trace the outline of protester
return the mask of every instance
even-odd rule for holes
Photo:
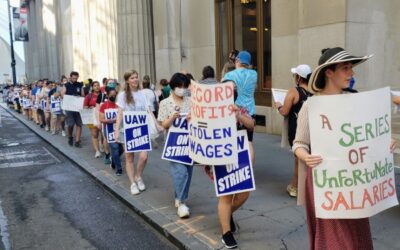
[[[65,111],[66,115],[66,121],[68,128],[68,144],[73,147],[73,132],[74,126],[76,126],[75,143],[75,147],[81,147],[81,142],[82,122],[79,112],[73,111]],[[79,73],[74,71],[70,72],[70,82],[66,83],[62,91],[62,96],[66,95],[79,96],[83,97],[84,95],[83,88],[83,84],[78,82],[77,81],[79,77]]]
[[[170,94],[171,90],[171,88],[170,87],[167,79],[161,79],[160,81],[161,91],[161,95],[159,96],[159,100],[160,102],[164,99],[168,98]]]
[[[214,69],[211,66],[207,65],[209,66],[205,66],[202,71],[202,77],[199,83],[208,84],[214,84],[218,82],[215,77],[215,73]]]
[[[147,100],[145,95],[139,90],[139,78],[138,73],[134,70],[125,72],[124,77],[125,83],[125,87],[123,92],[119,93],[117,98],[118,114],[116,124],[116,132],[123,126],[123,115],[124,111],[145,111],[149,109],[149,104]],[[131,184],[130,189],[131,193],[134,195],[138,194],[146,189],[146,187],[142,178],[143,173],[146,163],[147,163],[148,153],[144,151],[136,153],[139,155],[137,165],[136,172],[134,165],[134,153],[125,153],[126,169]],[[115,132],[115,137],[117,142],[123,142],[124,137],[123,133]]]
[[[48,105],[47,105],[49,101],[48,99],[49,93],[51,89],[51,83],[47,80],[49,79],[44,79],[43,84],[39,98],[40,98],[41,106],[42,109],[44,113],[44,121],[45,129],[46,131],[50,131],[50,120],[51,118],[50,113],[50,109]]]
[[[309,239],[310,243],[310,249],[373,249],[370,227],[368,218],[356,219],[324,219],[316,218],[314,200],[312,169],[320,164],[324,156],[312,155],[310,151],[310,135],[308,115],[308,101],[306,101],[303,106],[298,116],[296,136],[293,145],[293,151],[300,161],[308,166],[305,179],[299,179],[299,185],[305,185],[305,201]],[[325,50],[319,60],[319,65],[312,73],[309,84],[309,89],[311,93],[323,96],[341,94],[343,89],[348,87],[350,80],[354,73],[353,67],[369,59],[369,56],[359,57],[351,56],[342,48],[337,47]],[[393,141],[390,146],[392,153],[396,145]],[[337,112],[348,112],[345,110],[341,110]]]
[[[297,120],[298,114],[303,104],[311,94],[307,91],[308,87],[308,77],[311,73],[311,68],[307,65],[302,64],[297,66],[296,68],[292,68],[291,71],[293,75],[296,86],[289,89],[286,96],[283,104],[279,102],[275,102],[275,106],[276,106],[280,114],[288,118],[288,139],[290,147],[294,146],[293,145],[293,141],[295,137],[297,125]],[[294,154],[294,173],[292,177],[291,183],[287,186],[287,190],[288,194],[292,197],[297,197],[297,191],[298,169],[298,159]]]
[[[42,97],[42,93],[44,88],[44,84],[43,80],[39,80],[38,83],[38,90],[36,91],[35,100],[35,105],[37,105],[37,112],[38,120],[40,127],[43,128],[45,127],[45,110],[43,109],[41,101]]]
[[[63,117],[61,107],[61,97],[60,90],[57,86],[55,82],[54,82],[50,91],[48,97],[48,105],[50,108],[51,119],[50,126],[51,134],[55,135],[61,131],[65,133],[61,123],[62,123]]]
[[[184,95],[190,83],[189,77],[181,73],[175,73],[172,77],[169,83],[172,90],[171,95],[160,103],[160,107],[158,116],[158,120],[165,129],[169,129],[174,120],[182,114],[190,112],[190,98]],[[171,175],[173,180],[175,192],[175,206],[177,209],[177,213],[180,218],[186,218],[190,216],[190,211],[186,203],[188,198],[193,169],[193,166],[174,162],[170,162],[171,168]]]
[[[39,123],[37,112],[38,104],[37,106],[36,99],[36,93],[40,88],[39,89],[38,85],[37,82],[33,83],[31,93],[31,99],[32,109],[31,107],[32,117],[33,121],[37,124]]]
[[[102,104],[101,104],[99,116],[100,122],[104,124],[105,125],[110,124],[115,124],[116,120],[117,119],[108,119],[105,117],[105,113],[107,109],[117,109],[118,107],[115,102],[116,100],[117,93],[115,89],[116,88],[111,88],[107,85],[106,90],[108,99]],[[110,142],[112,143],[108,143],[111,152],[112,158],[111,163],[111,167],[116,170],[116,175],[121,175],[122,173],[122,167],[121,160],[120,158],[124,151],[123,149],[123,145],[121,143],[117,142]],[[103,131],[105,139],[106,142],[107,140],[107,132],[108,132],[105,126],[104,126]],[[114,129],[114,134],[118,131]]]
[[[235,70],[229,72],[224,75],[223,82],[228,81],[234,82],[235,86],[235,91],[237,94],[237,98],[235,97],[235,105],[242,109],[242,111],[255,118],[255,103],[254,94],[257,83],[257,75],[256,71],[251,69],[251,56],[249,52],[245,51],[238,52],[235,62]],[[251,129],[247,129],[248,131],[249,144],[251,155],[251,159],[254,163],[254,157],[252,141],[253,137],[253,132]]]
[[[31,102],[31,91],[28,86],[29,85],[24,85],[21,93],[22,101],[22,107],[26,116],[28,120],[30,120],[32,119]]]
[[[85,109],[93,109],[93,113],[96,106],[96,102],[98,97],[101,92],[100,91],[100,85],[98,81],[94,81],[93,83],[91,92],[87,95],[85,97],[83,107]],[[95,158],[100,158],[102,155],[99,149],[99,131],[98,127],[93,124],[87,124],[87,126],[90,130],[91,134],[92,145],[95,151]]]
[[[150,87],[150,81],[148,81],[147,79],[142,82],[143,89],[142,90],[143,93],[146,97],[150,105],[150,109],[153,113],[156,118],[157,116],[159,104],[159,100],[158,97],[155,92]]]

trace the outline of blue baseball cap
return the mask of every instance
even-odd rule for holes
[[[250,65],[251,63],[251,54],[247,51],[240,51],[237,56],[236,59],[238,59],[241,64],[243,64]]]

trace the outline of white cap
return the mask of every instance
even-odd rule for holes
[[[303,65],[299,65],[295,68],[291,68],[291,72],[294,74],[296,74],[300,76],[305,79],[306,79],[308,74],[312,73],[312,71],[309,65],[301,64]]]

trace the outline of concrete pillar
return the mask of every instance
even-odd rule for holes
[[[153,28],[151,16],[151,0],[117,0],[117,7],[118,31],[118,75],[120,80],[123,81],[123,75],[125,71],[134,69],[138,71],[141,78],[146,74],[150,75],[152,79],[155,79],[154,57],[153,40]]]

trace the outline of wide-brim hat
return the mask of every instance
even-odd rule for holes
[[[343,48],[338,47],[334,48],[330,48],[324,51],[319,60],[319,66],[314,69],[310,78],[309,83],[309,91],[314,94],[323,90],[317,86],[322,86],[321,82],[324,81],[324,69],[329,66],[332,65],[345,62],[352,62],[353,67],[359,64],[364,62],[374,55],[369,55],[361,57],[357,56],[353,56],[343,49]]]

